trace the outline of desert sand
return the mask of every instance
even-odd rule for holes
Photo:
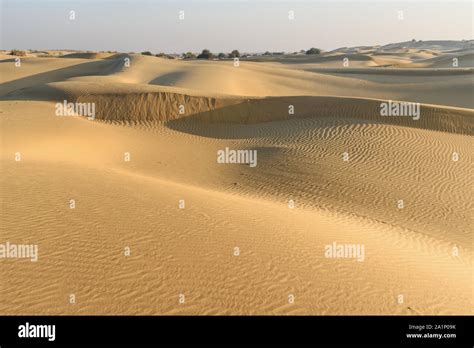
[[[473,314],[472,154],[474,117],[473,79],[474,69],[472,42],[442,41],[339,49],[316,56],[294,55],[242,58],[237,68],[232,60],[175,60],[137,54],[59,51],[28,52],[18,68],[7,51],[0,54],[1,196],[0,243],[38,244],[38,260],[1,258],[0,314],[331,314]],[[380,104],[389,100],[422,103],[419,121],[408,117],[380,117]],[[258,166],[218,163],[215,153],[226,148],[258,151]],[[95,119],[56,116],[56,102],[95,103]],[[335,243],[364,245],[364,259],[326,257],[325,246]]]

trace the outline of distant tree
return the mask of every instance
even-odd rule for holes
[[[240,52],[238,50],[234,50],[229,54],[229,58],[236,58],[240,57]]]
[[[145,51],[140,53],[143,55],[152,56],[152,53],[149,51]]]
[[[320,54],[321,52],[321,50],[317,48],[313,48],[315,47],[311,48],[307,51],[306,52],[307,55],[311,55]]]
[[[223,59],[226,58],[226,54],[224,53],[219,53],[218,56],[219,59]]]
[[[26,52],[22,50],[14,49],[12,51],[11,49],[10,55],[21,56],[26,56]]]
[[[268,51],[267,51],[262,55],[266,56],[273,55]]]
[[[197,56],[198,59],[211,59],[213,58],[213,54],[207,49],[203,49],[202,53]]]
[[[185,52],[187,53],[183,53],[183,56],[182,54],[183,59],[192,59],[196,58],[196,55],[194,53],[190,52]]]

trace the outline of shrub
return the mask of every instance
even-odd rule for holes
[[[149,51],[145,51],[140,53],[143,55],[152,56],[152,53]]]
[[[213,57],[213,55],[208,49],[204,49],[201,54],[200,54],[196,57],[199,59],[212,59]]]
[[[308,55],[320,54],[321,52],[321,50],[317,48],[313,48],[315,47],[311,48],[307,51],[306,52],[307,56]]]
[[[196,58],[196,55],[195,54],[191,52],[186,52],[188,53],[183,53],[182,57],[184,58],[182,59],[192,59]]]
[[[229,54],[229,58],[236,58],[240,57],[240,54],[238,50],[234,50]]]
[[[223,59],[226,58],[226,54],[224,53],[219,53],[218,56],[219,59]]]
[[[26,56],[26,52],[22,50],[14,49],[12,49],[10,53],[10,55],[21,56]]]

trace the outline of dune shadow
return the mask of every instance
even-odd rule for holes
[[[166,123],[167,127],[176,131],[193,135],[207,138],[231,140],[252,139],[261,139],[271,137],[281,138],[285,137],[290,138],[301,132],[305,132],[311,129],[341,127],[347,126],[377,124],[384,124],[381,122],[371,122],[359,119],[343,118],[297,118],[299,119],[274,121],[254,124],[231,124],[217,123],[211,124],[192,119],[171,121]]]
[[[154,85],[174,86],[175,82],[180,79],[184,77],[186,75],[186,71],[181,70],[162,75],[150,81],[149,84]]]
[[[397,117],[385,117],[380,114],[381,105],[384,101],[368,99],[303,96],[292,96],[290,97],[272,97],[243,100],[232,105],[224,105],[215,109],[195,113],[184,117],[172,119],[165,123],[167,127],[178,131],[206,137],[221,137],[232,139],[243,134],[247,134],[251,137],[265,136],[265,129],[274,126],[276,122],[280,123],[287,121],[299,121],[303,119],[320,120],[335,122],[385,124],[452,133],[473,135],[474,131],[474,112],[470,110],[465,110],[421,105],[419,118],[403,116]],[[295,113],[290,113],[290,109]]]

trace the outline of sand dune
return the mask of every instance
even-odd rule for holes
[[[396,50],[413,48],[418,49],[431,50],[447,52],[448,51],[460,49],[471,48],[474,42],[474,40],[464,40],[460,41],[452,40],[429,40],[425,41],[419,40],[412,40],[410,41],[387,44],[379,47],[380,50]]]
[[[0,95],[7,96],[12,92],[14,98],[21,98],[22,93],[33,100],[39,89],[50,88],[69,91],[79,90],[84,86],[76,82],[88,82],[87,90],[107,92],[124,91],[128,87],[131,92],[155,92],[163,91],[163,87],[175,87],[197,95],[212,96],[226,95],[247,97],[266,96],[299,96],[303,95],[356,97],[392,100],[401,100],[459,107],[472,108],[474,104],[471,91],[473,68],[443,69],[401,69],[341,68],[337,69],[321,68],[311,64],[290,64],[249,62],[243,61],[237,69],[230,61],[213,62],[203,61],[178,61],[138,55],[126,56],[121,54],[117,58],[93,60],[89,59],[80,60],[53,58],[23,58],[22,68],[18,69],[9,61],[0,62],[5,74],[5,82]],[[124,67],[124,58],[130,58],[130,67]],[[35,92],[30,95],[24,89],[35,87]],[[26,75],[35,69],[42,73]],[[56,99],[56,95],[52,94],[51,98]],[[179,94],[184,91],[176,90]]]
[[[102,59],[109,58],[115,56],[115,54],[114,53],[94,52],[82,52],[80,53],[70,53],[63,55],[60,56],[60,58],[64,58],[93,59]]]
[[[440,68],[453,57],[448,51],[461,50],[467,62],[472,59],[465,43],[419,42],[372,47],[345,48],[316,57],[267,57],[242,59],[238,68],[230,61],[171,60],[139,55],[116,55],[64,52],[69,57],[25,57],[19,69],[11,59],[1,60],[0,118],[2,130],[0,242],[39,244],[39,261],[2,259],[0,298],[0,312],[10,314],[473,314],[472,291],[472,139],[474,128],[472,65]],[[420,102],[420,118],[380,116],[380,105],[390,100]],[[258,151],[258,165],[218,164],[215,154],[225,148]],[[325,247],[334,243],[352,243],[365,246],[364,260],[326,258]],[[95,103],[95,119],[56,116],[56,104],[64,102]],[[353,54],[355,65],[346,68],[337,66],[344,54]],[[69,304],[69,294],[76,294],[76,304]],[[131,256],[123,256],[125,247],[130,247]],[[180,293],[185,295],[185,303],[178,303]],[[130,58],[130,67],[124,66],[124,58]],[[77,207],[70,209],[70,200],[74,199]],[[185,200],[184,210],[179,207],[179,200]],[[392,67],[403,61],[403,68]]]

